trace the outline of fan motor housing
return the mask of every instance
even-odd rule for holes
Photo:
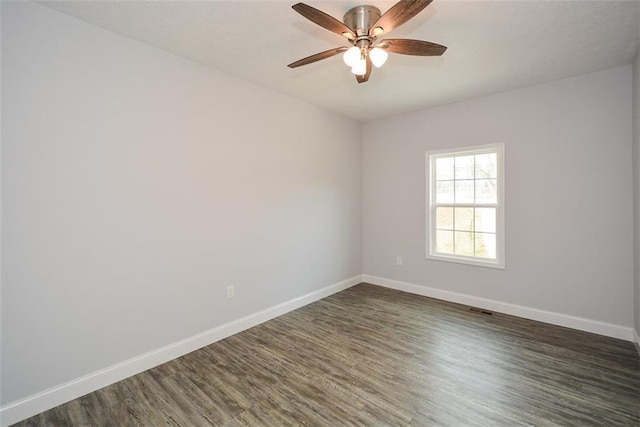
[[[351,9],[345,14],[343,20],[344,24],[355,31],[357,37],[368,35],[372,25],[380,18],[381,14],[380,10],[374,6],[366,5],[358,6]]]

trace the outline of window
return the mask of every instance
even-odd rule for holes
[[[485,146],[426,152],[427,184],[427,242],[426,254],[427,258],[498,268],[504,268],[504,144],[494,144]]]

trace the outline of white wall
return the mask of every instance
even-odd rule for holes
[[[3,405],[233,320],[326,287],[361,273],[361,149],[359,124],[165,52],[103,30],[35,4],[20,2],[2,2],[2,400]],[[236,285],[236,298],[227,301],[224,288]]]
[[[425,287],[497,302],[618,326],[630,338],[633,321],[632,287],[633,277],[631,99],[632,67],[613,69],[368,123],[363,127],[363,250],[365,275]],[[428,150],[496,143],[505,143],[506,177],[506,270],[500,270],[425,259],[425,188],[424,153]],[[403,256],[404,266],[396,266],[396,256]]]
[[[635,340],[640,346],[640,241],[640,50],[638,50],[633,67],[633,161],[634,183],[634,227],[635,231],[634,236],[634,317]]]

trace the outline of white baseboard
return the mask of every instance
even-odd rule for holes
[[[640,357],[640,336],[638,335],[638,331],[637,331],[634,329],[633,331],[634,343],[637,351]]]
[[[0,425],[4,427],[10,425],[131,376],[139,373],[250,328],[360,283],[362,279],[361,274],[351,278],[283,303],[214,328],[204,332],[114,365],[8,404],[0,408]]]
[[[489,310],[524,318],[543,322],[629,341],[634,341],[634,329],[618,325],[552,312],[537,309],[468,295],[390,279],[363,274],[362,278],[363,282],[433,298]],[[638,338],[636,334],[636,343]]]

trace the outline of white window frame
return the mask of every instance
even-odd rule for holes
[[[504,143],[486,145],[445,149],[426,152],[426,258],[434,260],[446,261],[492,268],[505,269],[505,197],[504,188],[505,180]],[[440,157],[458,156],[476,154],[493,153],[497,153],[497,204],[460,203],[436,204],[435,197],[435,160]],[[435,249],[436,224],[435,217],[435,211],[437,206],[478,207],[496,207],[496,259],[490,259],[471,256],[437,253]]]

